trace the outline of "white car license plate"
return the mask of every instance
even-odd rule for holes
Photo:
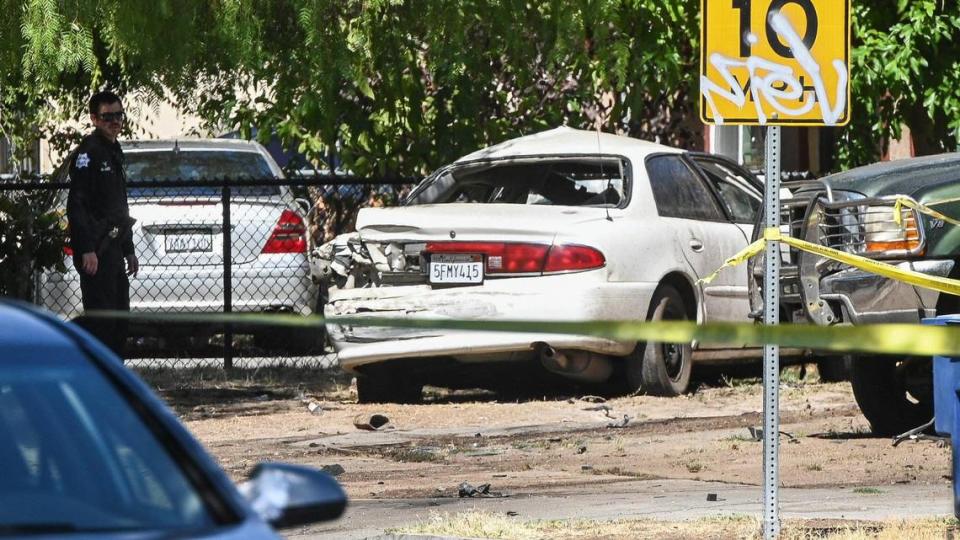
[[[212,237],[208,234],[183,234],[169,235],[165,235],[165,251],[168,253],[195,253],[212,252],[213,248]]]
[[[478,284],[483,282],[484,273],[482,255],[476,254],[433,254],[430,259],[429,270],[429,283],[434,284]]]

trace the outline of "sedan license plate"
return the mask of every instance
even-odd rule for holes
[[[197,253],[212,252],[213,248],[212,237],[208,234],[185,234],[169,235],[165,235],[165,251],[168,253]]]
[[[483,282],[484,273],[483,268],[483,256],[478,254],[435,254],[430,257],[429,272],[429,283],[434,284],[479,284]]]

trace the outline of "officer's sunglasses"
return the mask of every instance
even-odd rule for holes
[[[100,119],[107,122],[121,122],[126,118],[125,112],[121,111],[119,112],[114,112],[98,113],[97,116]]]

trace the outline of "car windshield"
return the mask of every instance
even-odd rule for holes
[[[250,179],[255,180],[272,179],[276,176],[263,156],[255,152],[214,150],[159,150],[155,151],[129,151],[125,153],[125,168],[128,180],[134,183],[141,180],[189,180]],[[138,187],[134,185],[127,190],[129,198],[184,196],[220,197],[223,189],[217,186],[155,187]],[[231,195],[242,197],[268,197],[279,196],[279,186],[237,186],[231,188]]]
[[[189,482],[182,469],[127,401],[97,368],[79,358],[61,359],[39,359],[32,353],[29,359],[6,358],[0,364],[0,496],[0,533],[10,534],[128,530],[194,530],[212,527],[215,522],[197,489]]]
[[[537,205],[618,207],[626,204],[628,185],[627,165],[624,160],[617,158],[579,158],[541,158],[526,160],[507,160],[461,165],[444,170],[426,179],[411,195],[405,204],[409,205],[452,202],[524,204]]]

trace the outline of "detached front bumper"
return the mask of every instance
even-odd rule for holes
[[[489,280],[481,286],[434,289],[427,285],[403,286],[332,291],[325,310],[326,316],[427,318],[433,319],[590,321],[595,320],[622,320],[643,318],[657,283],[607,283],[600,272],[584,272],[575,274]],[[532,353],[538,343],[547,343],[557,349],[574,349],[618,356],[629,354],[636,344],[588,336],[507,332],[478,332],[337,325],[329,324],[327,328],[343,368],[351,370],[363,365],[394,359],[442,356],[466,363],[520,360],[525,353]]]
[[[819,297],[828,303],[834,314],[835,320],[856,324],[879,323],[919,323],[922,318],[935,316],[939,292],[862,271],[854,268],[841,271],[821,278]],[[921,261],[895,263],[897,267],[933,276],[946,277],[950,275],[955,263],[951,260],[927,260]],[[809,316],[811,306],[806,305]]]

